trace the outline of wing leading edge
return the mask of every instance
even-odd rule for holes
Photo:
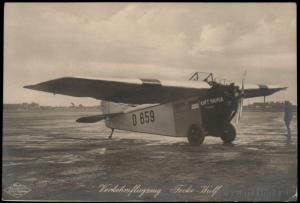
[[[159,103],[176,100],[182,98],[197,96],[205,93],[211,88],[206,82],[184,81],[167,81],[152,79],[127,79],[105,78],[90,78],[69,77],[65,77],[23,87],[25,88],[47,92],[57,94],[79,97],[91,97],[96,99],[115,102],[132,104]]]

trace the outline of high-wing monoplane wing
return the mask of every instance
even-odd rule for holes
[[[129,104],[161,103],[194,96],[198,96],[205,93],[211,88],[206,82],[200,81],[173,81],[150,79],[127,79],[105,78],[90,78],[68,77],[63,77],[34,85],[24,86],[25,88],[59,94],[80,97],[91,97],[96,99]]]
[[[288,87],[284,87],[276,85],[263,85],[257,84],[259,85],[249,84],[245,84],[244,87],[244,98],[248,98],[264,96],[268,96],[278,91],[286,89]],[[242,88],[242,85],[237,85],[241,88]]]
[[[209,84],[203,81],[175,81],[151,79],[128,79],[106,78],[91,78],[69,77],[63,77],[34,85],[24,86],[25,88],[59,94],[80,97],[89,97],[101,100],[123,103],[134,104],[145,104],[162,103],[195,96],[205,95],[211,87]],[[286,87],[267,85],[258,85],[244,84],[244,98],[249,98],[253,97],[266,96],[270,95],[282,89],[286,89]]]

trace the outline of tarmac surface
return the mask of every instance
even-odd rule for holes
[[[297,114],[291,124],[292,132],[292,142],[287,144],[285,135],[286,131],[283,121],[283,116],[281,112],[244,112],[242,119],[237,129],[237,138],[233,145],[224,145],[220,138],[206,137],[202,146],[194,147],[189,145],[186,138],[178,138],[140,133],[135,133],[116,130],[112,140],[106,139],[111,131],[105,127],[103,122],[92,124],[82,124],[74,122],[78,118],[91,113],[84,112],[3,112],[3,129],[2,200],[40,200],[107,201],[264,201],[283,201],[296,200],[293,196],[297,191]]]

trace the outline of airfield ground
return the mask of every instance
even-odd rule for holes
[[[245,200],[252,201],[266,200],[285,201],[296,193],[297,183],[297,131],[296,114],[292,123],[292,144],[286,144],[285,127],[282,121],[282,113],[245,112],[238,128],[238,137],[233,145],[223,145],[221,139],[210,137],[206,138],[203,145],[199,147],[191,147],[185,138],[177,138],[146,134],[121,131],[116,131],[112,140],[107,139],[110,132],[102,122],[94,124],[80,124],[75,122],[76,118],[88,114],[83,112],[38,112],[34,113],[24,112],[4,112],[3,125],[3,134],[2,199],[9,200],[75,200],[98,201],[210,201],[234,200],[239,201]],[[116,189],[105,190],[112,187]]]

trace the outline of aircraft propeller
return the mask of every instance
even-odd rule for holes
[[[245,71],[243,77],[242,81],[242,85],[238,99],[237,104],[237,109],[235,123],[236,121],[236,125],[238,125],[242,115],[243,107],[244,90],[244,83],[247,73],[247,71]]]

